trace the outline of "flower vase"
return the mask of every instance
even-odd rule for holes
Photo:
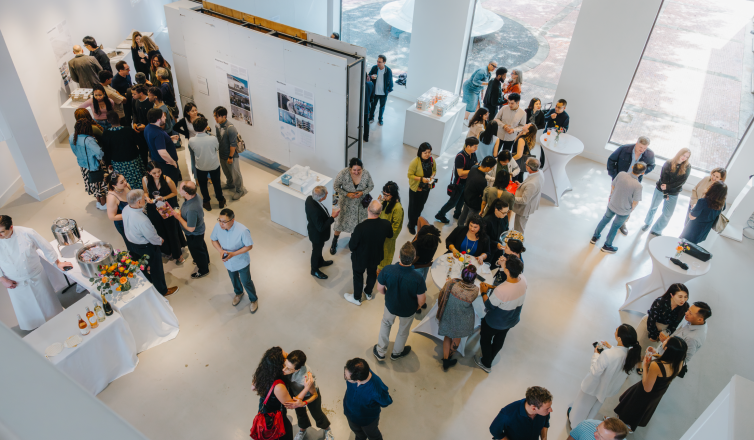
[[[556,132],[555,141],[556,146],[559,141],[560,132]]]
[[[680,257],[683,252],[684,251],[679,251],[675,254],[674,258],[676,258],[676,259]]]

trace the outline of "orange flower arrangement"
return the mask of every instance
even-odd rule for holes
[[[106,293],[111,290],[122,291],[127,291],[131,289],[130,278],[134,278],[134,271],[147,265],[149,256],[145,256],[138,260],[131,259],[129,255],[128,251],[119,251],[116,255],[116,263],[112,264],[108,266],[102,265],[98,268],[102,276],[89,279],[95,286],[100,293]]]

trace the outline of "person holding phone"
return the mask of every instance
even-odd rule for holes
[[[411,234],[415,235],[418,220],[427,201],[430,192],[436,181],[435,177],[437,170],[437,166],[432,156],[432,147],[428,142],[424,142],[420,146],[417,152],[417,157],[412,160],[408,167],[409,193],[408,216],[408,229]]]
[[[211,234],[212,245],[219,253],[233,285],[235,296],[231,305],[235,306],[240,303],[245,288],[250,300],[250,312],[255,313],[258,309],[258,299],[253,281],[250,274],[250,259],[249,252],[253,247],[253,243],[249,229],[235,219],[235,213],[230,209],[226,208],[221,211],[216,224]]]

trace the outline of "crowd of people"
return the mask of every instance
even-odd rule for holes
[[[132,84],[129,64],[119,61],[113,74],[107,58],[91,36],[83,40],[90,56],[76,45],[70,67],[73,80],[93,89],[92,98],[81,104],[69,142],[81,171],[86,191],[108,215],[132,256],[149,255],[149,267],[143,273],[164,297],[179,290],[166,284],[163,258],[183,265],[186,247],[196,267],[191,279],[199,279],[210,273],[210,253],[205,238],[205,212],[214,208],[208,185],[212,183],[220,212],[209,239],[227,270],[234,292],[232,305],[236,307],[247,293],[252,314],[258,310],[258,297],[250,272],[251,231],[237,220],[222,191],[231,189],[233,202],[246,195],[238,153],[239,136],[224,107],[214,108],[215,133],[193,102],[178,112],[171,68],[151,39],[134,31],[132,49],[137,81]],[[539,158],[532,155],[538,131],[552,127],[568,131],[570,121],[563,98],[546,112],[537,97],[525,109],[520,106],[523,73],[514,68],[506,81],[508,70],[492,61],[463,84],[468,132],[462,150],[456,154],[447,188],[448,199],[434,217],[441,224],[451,223],[446,216],[452,209],[456,225],[444,241],[447,256],[475,259],[454,279],[447,278],[438,295],[436,315],[438,334],[443,337],[442,370],[454,367],[460,341],[476,332],[473,303],[480,297],[486,313],[481,321],[480,351],[473,362],[488,374],[510,331],[519,323],[529,284],[524,273],[524,233],[530,216],[538,210],[543,184],[544,151]],[[411,353],[408,338],[413,318],[427,308],[427,275],[442,240],[440,230],[421,215],[429,195],[438,183],[437,168],[430,143],[424,142],[408,167],[408,216],[402,204],[398,182],[386,181],[376,200],[371,197],[375,182],[360,158],[352,158],[333,180],[338,206],[325,206],[328,190],[323,186],[315,187],[305,203],[308,237],[312,245],[309,273],[319,280],[329,279],[322,269],[334,263],[322,256],[329,240],[329,253],[335,256],[342,233],[348,233],[354,291],[343,294],[347,302],[359,306],[375,297],[375,288],[386,300],[373,355],[379,363],[387,359],[392,325],[399,323],[389,360],[398,361]],[[620,439],[648,422],[673,379],[686,375],[690,359],[704,343],[711,309],[705,302],[689,302],[689,288],[675,283],[653,305],[636,329],[625,323],[615,330],[615,342],[596,342],[589,370],[569,408],[570,439]],[[302,440],[313,419],[326,440],[335,439],[322,405],[322,395],[301,349],[287,353],[277,346],[266,350],[252,378],[252,390],[259,395],[259,413],[280,415],[280,439],[294,439],[294,432],[286,410],[295,409],[299,429],[294,440]],[[30,228],[14,227],[11,218],[3,214],[0,218],[0,281],[9,290],[22,329],[32,330],[63,310],[41,271],[37,248],[47,261],[63,270],[71,264],[60,262],[50,244]],[[597,243],[605,227],[611,223],[602,252],[614,253],[617,232],[628,235],[625,223],[642,198],[642,178],[656,166],[649,139],[641,136],[634,145],[622,145],[608,158],[607,169],[612,181],[608,207],[590,242]],[[381,409],[393,403],[389,389],[362,358],[346,361],[344,413],[357,440],[382,438],[379,427]],[[544,387],[528,387],[525,398],[503,407],[489,428],[494,439],[546,439],[553,397]],[[691,169],[691,152],[685,147],[663,165],[642,230],[659,236],[667,225]],[[682,237],[695,244],[705,239],[723,211],[727,194],[725,169],[717,168],[694,188]],[[392,74],[383,54],[367,76],[369,104],[364,116],[371,122],[379,104],[378,123],[382,125],[387,96],[393,90]],[[613,418],[595,419],[606,398],[616,395],[628,376],[635,373],[642,379],[622,394]],[[181,135],[186,141],[194,179],[184,179],[178,163]],[[32,314],[20,298],[30,291],[46,303]],[[496,272],[491,282],[480,282],[477,267],[487,264]],[[413,240],[397,243],[405,220]],[[664,205],[658,220],[653,220],[660,204]]]

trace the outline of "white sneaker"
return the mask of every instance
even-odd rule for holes
[[[365,292],[366,299],[370,301],[374,299],[374,295],[373,293],[371,294],[366,294]]]
[[[106,211],[107,210],[107,206],[105,205],[103,205],[98,202],[96,202],[96,205],[97,209]]]
[[[334,440],[334,436],[332,433],[332,429],[328,429],[325,431],[325,435],[324,440]]]
[[[355,299],[353,295],[354,294],[346,293],[345,292],[344,297],[345,299],[351,303],[356,305],[359,306],[361,305],[361,301]]]
[[[294,440],[303,440],[305,436],[305,431],[302,431],[300,429],[294,438]]]

